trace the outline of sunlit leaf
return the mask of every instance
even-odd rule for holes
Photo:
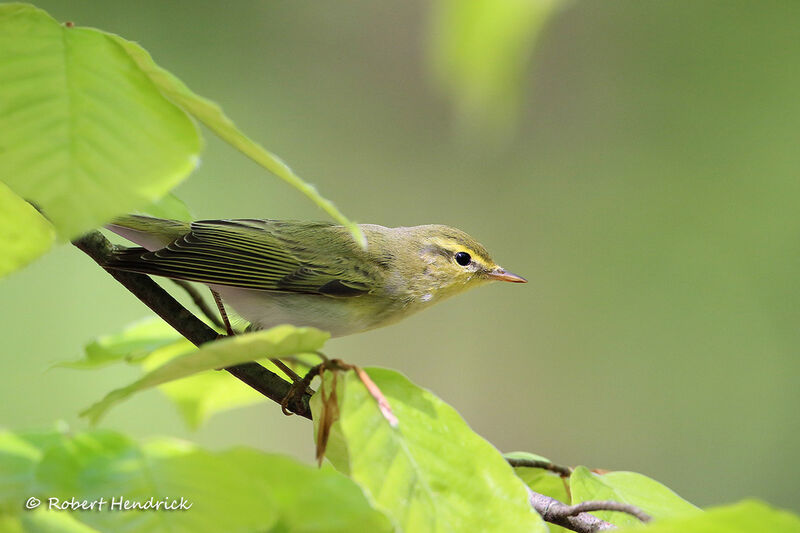
[[[398,373],[383,369],[370,369],[368,373],[386,397],[399,421],[399,427],[392,428],[379,410],[376,403],[354,372],[342,373],[338,379],[339,418],[331,430],[327,456],[336,467],[345,472],[362,487],[375,506],[388,514],[402,531],[506,531],[545,532],[546,528],[540,517],[529,507],[527,490],[497,450],[475,433],[453,409],[430,393],[415,386]],[[313,418],[319,418],[322,402],[319,393],[312,398]]]
[[[212,370],[158,386],[160,390],[175,404],[179,412],[190,428],[196,429],[215,413],[266,401],[264,396],[235,378],[227,372]]]
[[[102,336],[88,344],[85,348],[85,358],[78,360],[58,363],[53,366],[72,368],[94,368],[121,361],[135,363],[159,349],[174,345],[182,347],[191,344],[165,322],[159,318],[149,317],[129,325],[118,333]]]
[[[287,324],[270,329],[226,338],[205,344],[196,351],[173,359],[151,371],[140,379],[127,386],[113,391],[99,402],[93,405],[82,413],[94,423],[112,406],[128,397],[136,392],[205,371],[234,365],[263,358],[277,358],[299,353],[318,351],[329,337],[329,334],[312,328],[296,328]]]
[[[302,179],[282,160],[248,137],[228,118],[217,104],[192,92],[182,81],[156,64],[147,51],[134,43],[118,38],[119,44],[149,77],[157,88],[167,97],[204,124],[221,138],[263,167],[301,192],[334,219],[348,228],[358,242],[364,245],[366,241],[359,227],[342,214],[331,202],[319,194],[315,187]]]
[[[0,251],[0,278],[25,265],[44,253],[50,248],[55,236],[53,227],[36,209],[9,189],[0,181]],[[2,158],[2,150],[0,150],[0,158]]]
[[[124,363],[138,366],[145,372],[152,371],[173,359],[197,351],[196,347],[158,317],[150,317],[131,324],[118,333],[102,336],[86,346],[84,359],[57,363],[52,366],[76,369],[94,369],[114,363]],[[215,413],[264,401],[265,397],[223,372],[212,370],[162,384],[158,387],[176,406],[190,428],[197,428]],[[259,363],[280,375],[280,371],[267,359]],[[300,354],[301,359],[308,354]]]
[[[705,512],[682,518],[665,519],[656,521],[644,529],[637,527],[619,529],[619,533],[634,532],[663,533],[800,533],[800,517],[789,512],[771,507],[758,501],[744,501],[736,504],[709,509]]]
[[[16,194],[37,204],[63,237],[70,238],[105,222],[115,215],[147,205],[165,194],[190,173],[196,165],[201,146],[198,130],[187,114],[164,96],[121,45],[124,39],[93,29],[60,24],[40,9],[21,4],[2,4],[0,10],[0,177]]]
[[[572,496],[572,503],[594,500],[609,500],[632,504],[640,508],[653,517],[660,518],[687,516],[701,512],[698,508],[685,500],[663,485],[641,474],[630,472],[612,472],[604,474],[596,474],[583,467],[576,467],[570,479],[570,488]],[[618,526],[640,525],[639,520],[629,514],[614,512],[594,512],[595,515]]]
[[[79,521],[76,515],[68,511],[55,510],[49,510],[43,505],[34,511],[25,513],[17,517],[8,517],[17,520],[20,533],[102,533],[97,529],[93,528]],[[13,529],[4,529],[0,526],[0,531],[7,533],[15,533]]]
[[[59,445],[65,437],[60,431],[53,431],[15,433],[8,431],[0,431],[0,515],[11,511],[20,509],[25,498],[31,496],[30,490],[36,483],[35,475],[37,466],[43,456],[43,450],[49,447]]]
[[[289,458],[243,449],[214,453],[200,449],[188,443],[170,440],[157,440],[141,445],[119,434],[107,431],[92,431],[69,436],[54,432],[49,438],[30,439],[26,434],[0,434],[0,472],[9,471],[7,463],[16,461],[20,453],[18,442],[24,442],[29,449],[26,482],[18,491],[0,493],[0,526],[19,527],[25,532],[86,533],[92,529],[120,533],[199,533],[272,531],[313,532],[334,532],[367,531],[381,533],[390,531],[388,519],[370,507],[360,489],[351,481],[331,469],[315,469]],[[23,504],[30,496],[38,497],[44,506],[48,499],[90,501],[106,500],[103,509],[89,512],[59,511],[73,520],[61,520],[47,513],[24,511]],[[185,500],[190,509],[182,511],[129,511],[110,510],[112,497],[132,502]]]

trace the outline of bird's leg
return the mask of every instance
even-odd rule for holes
[[[291,368],[282,361],[279,359],[275,358],[269,360],[284,373],[294,384],[302,380],[302,378]]]
[[[222,319],[226,329],[228,335],[233,337],[234,333],[229,320],[228,316],[221,298],[217,291],[210,289],[216,304],[219,310]]]
[[[312,395],[314,391],[310,390],[310,385],[313,379],[319,374],[323,367],[327,362],[327,360],[322,363],[316,365],[309,370],[304,377],[294,381],[289,391],[281,402],[282,411],[286,416],[290,416],[294,414],[289,408],[290,404],[297,401],[298,397],[302,397],[303,392],[307,391]]]
[[[171,280],[177,285],[186,291],[194,303],[204,316],[218,328],[223,328],[224,326],[222,322],[218,316],[214,314],[212,309],[206,302],[196,288],[186,281],[177,279]]]

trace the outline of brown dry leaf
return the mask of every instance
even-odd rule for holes
[[[336,389],[338,374],[338,370],[324,370],[320,376],[321,382],[319,390],[322,400],[322,405],[321,414],[316,439],[316,458],[319,465],[321,465],[324,458],[332,425],[339,417],[339,410]],[[328,390],[324,374],[325,371],[332,373],[332,378],[330,382],[330,390]]]

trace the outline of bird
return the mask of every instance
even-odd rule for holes
[[[389,325],[464,291],[494,281],[525,283],[526,279],[499,266],[480,243],[460,229],[438,224],[391,228],[373,224],[361,224],[360,228],[366,239],[366,247],[358,243],[346,227],[324,222],[259,219],[200,220],[188,222],[137,215],[128,215],[112,220],[105,228],[139,246],[116,250],[105,267],[205,284],[212,290],[223,314],[222,299],[255,329],[266,329],[278,325],[310,326],[340,337]]]

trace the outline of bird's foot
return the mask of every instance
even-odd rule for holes
[[[281,402],[281,408],[284,415],[289,416],[293,415],[295,411],[302,407],[301,400],[305,393],[313,396],[314,392],[310,387],[312,380],[319,374],[324,363],[319,364],[313,367],[301,378],[293,371],[283,363],[279,361],[282,366],[278,366],[292,379],[292,384],[288,392]],[[278,360],[271,360],[274,363]]]
[[[380,389],[363,369],[357,365],[346,363],[339,359],[330,359],[318,352],[319,356],[323,358],[323,362],[311,368],[303,378],[294,380],[291,388],[281,403],[283,413],[288,416],[293,414],[289,406],[295,406],[304,392],[315,393],[310,388],[310,384],[314,378],[326,371],[354,371],[369,393],[375,400],[382,415],[392,427],[397,427],[399,422],[394,414],[388,401]]]

